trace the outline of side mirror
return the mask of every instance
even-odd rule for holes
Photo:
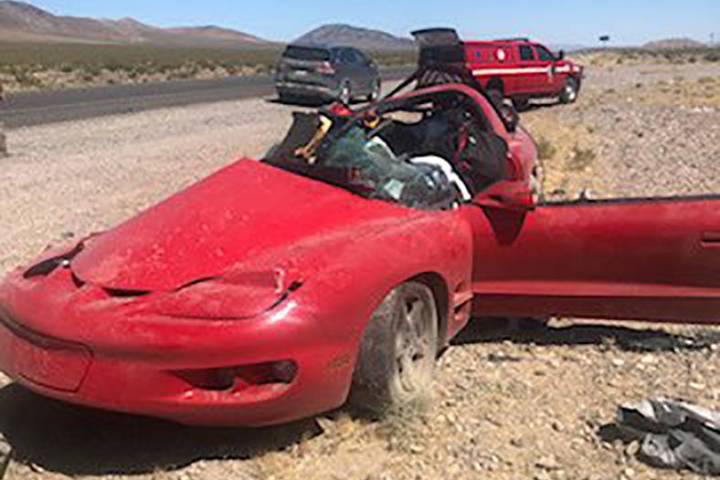
[[[519,181],[502,181],[493,185],[484,191],[477,195],[473,201],[474,204],[480,206],[506,210],[527,212],[535,209],[535,204],[532,191],[525,182]]]
[[[563,50],[559,50],[556,56],[556,60],[560,61],[565,59],[565,51]]]

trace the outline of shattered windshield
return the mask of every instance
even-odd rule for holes
[[[431,210],[447,209],[471,200],[474,194],[505,177],[507,146],[504,141],[491,132],[460,103],[445,98],[440,101],[415,101],[410,104],[378,111],[370,110],[351,115],[335,115],[325,112],[315,114],[295,113],[293,125],[284,141],[270,152],[264,161],[279,167],[341,187],[368,198],[396,203],[412,208]]]

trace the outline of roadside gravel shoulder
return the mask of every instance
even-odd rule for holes
[[[107,228],[239,158],[261,156],[288,128],[291,120],[286,107],[259,99],[154,111],[14,130],[9,138],[10,157],[0,160],[0,224],[7,226],[0,231],[0,273],[17,264],[27,260],[44,248],[48,241],[58,241],[72,234],[78,236]]]

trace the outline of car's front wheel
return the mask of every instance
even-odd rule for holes
[[[577,99],[579,94],[580,84],[578,80],[572,76],[567,79],[566,85],[560,96],[560,102],[564,104],[569,104],[574,103]]]
[[[437,353],[438,337],[438,314],[433,292],[425,285],[418,282],[406,282],[390,292],[374,313],[364,333],[354,373],[349,405],[358,410],[377,415],[381,415],[395,408],[405,406],[427,397],[431,389]]]

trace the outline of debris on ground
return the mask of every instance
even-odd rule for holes
[[[617,425],[606,427],[600,434],[610,441],[612,437],[607,434],[615,428],[615,438],[620,438],[630,443],[639,441],[639,448],[636,453],[639,460],[656,467],[679,470],[689,470],[704,475],[720,475],[720,413],[690,403],[662,398],[657,398],[621,406],[618,411]]]
[[[658,332],[658,334],[653,336],[634,336],[630,335],[616,338],[619,347],[627,351],[646,352],[665,352],[687,350],[704,350],[710,348],[717,343],[713,339],[670,334],[663,332]]]

